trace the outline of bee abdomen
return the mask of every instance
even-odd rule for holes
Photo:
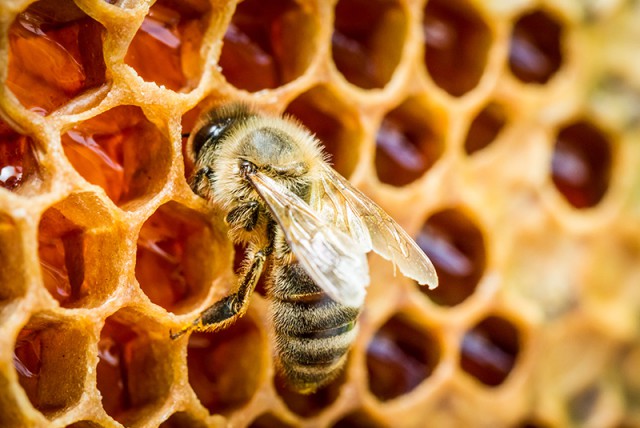
[[[349,328],[339,334],[328,337],[314,337],[290,336],[282,334],[276,336],[276,347],[280,369],[292,387],[302,393],[312,392],[333,380],[340,372],[346,361],[347,354],[357,334],[355,323],[351,323]]]
[[[276,334],[276,349],[281,369],[291,384],[300,391],[309,392],[329,382],[339,373],[345,362],[348,351],[357,334],[356,321],[359,312],[357,308],[347,307],[333,301],[323,294],[311,293],[307,295],[292,296],[287,300],[281,300],[276,298],[272,301],[273,323]]]

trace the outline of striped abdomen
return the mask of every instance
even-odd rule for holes
[[[334,379],[344,366],[348,351],[357,334],[356,321],[360,308],[347,307],[333,301],[315,284],[302,267],[295,263],[288,264],[274,263],[270,293],[279,371],[292,388],[302,393],[310,393]]]

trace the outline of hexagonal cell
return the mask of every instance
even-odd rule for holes
[[[207,424],[186,412],[177,412],[172,415],[165,421],[160,424],[160,428],[206,428]]]
[[[509,58],[509,67],[514,76],[525,83],[544,84],[560,69],[563,60],[561,42],[563,30],[560,22],[545,12],[538,10],[523,15],[515,23],[512,31]]]
[[[467,154],[472,154],[483,149],[493,142],[502,130],[506,123],[507,119],[506,112],[503,106],[494,102],[489,102],[476,116],[473,120],[468,130],[464,145],[465,150]]]
[[[2,269],[0,269],[0,302],[0,312],[7,304],[24,295],[26,287],[24,273],[24,267],[22,239],[20,231],[11,218],[5,214],[0,214],[0,260],[2,260]]]
[[[431,111],[418,99],[413,98],[406,101],[401,105],[386,115],[381,124],[376,137],[376,151],[375,164],[378,177],[381,182],[397,186],[404,186],[419,178],[434,164],[444,151],[444,139],[443,130],[447,127],[443,123],[447,120],[443,113]]]
[[[346,415],[332,425],[332,428],[384,428],[388,427],[388,425],[377,419],[363,410],[359,410],[350,413]]]
[[[200,52],[203,37],[210,19],[211,7],[208,1],[198,0],[185,2],[176,0],[158,0],[151,7],[141,26],[131,42],[124,60],[129,65],[135,69],[139,76],[144,79],[173,90],[187,90],[197,86],[202,67]]]
[[[135,204],[129,204],[136,200],[140,203],[162,188],[167,176],[171,160],[170,145],[168,140],[158,128],[146,118],[139,107],[129,106],[119,106],[75,126],[61,137],[65,154],[76,170],[89,182],[102,187],[114,203],[125,208],[134,208]],[[145,150],[139,150],[141,140],[145,145]]]
[[[431,375],[440,360],[440,344],[436,336],[423,325],[418,324],[407,315],[397,314],[387,321],[375,334],[369,344],[367,351],[367,368],[370,391],[381,401],[386,401],[394,399],[410,392]]]
[[[263,350],[265,346],[262,335],[258,328],[246,315],[227,328],[213,333],[195,333],[190,336],[187,352],[187,360],[189,376],[189,382],[201,403],[213,414],[226,414],[245,405],[253,397],[264,369],[264,356]]]
[[[21,193],[27,191],[27,189],[34,190],[39,189],[42,179],[37,161],[34,141],[30,137],[21,134],[14,130],[5,122],[0,119],[0,188]]]
[[[298,424],[287,423],[277,416],[269,412],[261,415],[252,422],[249,426],[249,428],[293,428],[299,425]]]
[[[297,414],[303,417],[311,417],[320,413],[332,405],[339,396],[341,388],[345,381],[345,371],[343,370],[332,382],[311,394],[300,394],[290,389],[278,375],[275,380],[275,384],[278,395],[280,395],[288,408]],[[348,361],[344,369],[348,366]]]
[[[358,163],[359,142],[363,139],[360,133],[358,118],[354,115],[344,111],[346,107],[339,107],[342,103],[326,89],[317,87],[301,95],[288,105],[287,112],[299,120],[321,141],[324,149],[330,156],[330,162],[334,168],[344,176],[349,178]]]
[[[470,3],[464,0],[430,0],[424,10],[423,29],[426,43],[425,54],[425,61],[428,72],[435,83],[450,94],[454,96],[461,96],[473,89],[478,83],[483,74],[486,65],[488,53],[493,37],[487,25],[479,14]]]
[[[201,215],[174,202],[170,202],[160,207],[142,226],[138,239],[135,273],[141,288],[151,301],[174,313],[183,313],[193,309],[208,292],[215,275],[224,269],[229,260],[227,256],[221,256],[230,250],[230,244],[220,234],[213,230]]]
[[[575,426],[585,426],[596,409],[601,394],[601,390],[599,386],[594,384],[580,391],[568,400],[567,408],[570,419],[575,423]]]
[[[105,320],[97,347],[99,360],[96,371],[97,375],[97,386],[102,398],[102,406],[109,415],[125,426],[134,425],[145,414],[167,399],[173,379],[174,370],[171,356],[176,348],[174,343],[168,340],[168,332],[166,328],[138,313],[127,309],[122,309]]]
[[[391,78],[400,60],[407,30],[407,20],[405,12],[399,3],[394,0],[339,0],[335,10],[334,32],[332,38],[332,52],[333,60],[337,68],[350,83],[365,89],[379,88],[384,87]]]
[[[32,405],[47,417],[52,418],[67,410],[77,403],[83,393],[88,361],[86,349],[89,345],[90,339],[88,333],[84,329],[65,322],[53,322],[32,318],[18,335],[13,353],[13,363],[20,383]]]
[[[84,193],[73,195],[45,211],[41,218],[38,231],[38,252],[44,285],[51,295],[64,307],[69,308],[98,306],[117,288],[120,275],[120,267],[125,261],[120,237],[110,214],[96,195]]]
[[[316,37],[318,23],[312,7],[293,0],[275,0],[268,2],[260,0],[244,0],[239,4],[225,34],[219,62],[223,74],[228,82],[238,88],[252,92],[264,89],[272,89],[290,82],[302,75],[313,59],[316,49]]]
[[[570,204],[577,208],[588,208],[597,205],[605,194],[608,188],[612,169],[612,148],[607,135],[586,120],[580,120],[561,128],[557,135],[552,159],[551,172],[553,182],[558,190]]]
[[[552,425],[544,423],[535,419],[531,420],[527,420],[517,425],[516,424],[516,428],[550,428]]]
[[[86,420],[82,420],[71,424],[66,426],[66,428],[102,428],[102,425],[99,424],[91,421]]]
[[[497,386],[503,383],[514,368],[521,347],[519,330],[509,321],[499,316],[488,316],[468,331],[463,338],[460,355],[460,365],[464,371],[482,383],[489,386]]]
[[[458,209],[446,209],[432,215],[425,223],[416,239],[417,243],[432,261],[437,272],[440,286],[432,291],[425,287],[420,288],[431,300],[440,305],[451,306],[459,304],[472,294],[484,272],[486,260],[484,237],[481,231],[467,215]]]
[[[16,18],[9,30],[9,56],[7,85],[24,107],[45,115],[85,91],[100,86],[106,81],[105,72],[106,68],[102,52],[102,39],[104,31],[102,25],[90,18],[71,0],[41,0],[32,4]]]

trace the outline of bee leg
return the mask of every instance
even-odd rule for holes
[[[250,201],[235,208],[229,212],[225,219],[227,224],[240,227],[248,231],[253,230],[257,224],[259,219],[259,203],[256,201]]]
[[[186,326],[176,333],[169,332],[171,339],[176,339],[188,332],[193,330],[198,331],[212,331],[223,327],[229,324],[239,317],[243,315],[247,308],[249,298],[255,288],[263,269],[266,258],[266,251],[260,250],[254,254],[251,264],[240,281],[240,285],[237,292],[222,299],[203,311],[191,324]]]
[[[202,195],[202,190],[207,189],[211,189],[215,182],[215,176],[213,171],[209,166],[204,166],[197,171],[194,175],[191,182],[191,187],[194,192],[199,195]]]

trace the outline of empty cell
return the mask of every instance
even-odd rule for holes
[[[219,64],[227,81],[235,87],[252,92],[264,89],[271,89],[286,84],[303,74],[313,58],[316,48],[317,19],[311,6],[304,6],[299,2],[291,0],[275,0],[267,2],[260,0],[246,0],[239,3],[225,34]]]
[[[503,383],[514,368],[520,348],[520,334],[514,325],[506,319],[496,316],[489,316],[468,331],[463,338],[460,354],[460,365],[464,371],[482,383],[489,386],[497,386]]]
[[[608,189],[612,166],[612,149],[607,135],[590,123],[584,120],[580,120],[559,130],[553,152],[551,168],[552,180],[558,190],[571,205],[577,208],[588,208],[597,205],[603,197]]]
[[[259,381],[265,368],[263,362],[266,357],[263,353],[265,345],[262,335],[258,329],[249,318],[245,316],[234,323],[229,327],[214,333],[195,333],[190,336],[187,351],[187,360],[189,376],[189,383],[200,401],[212,414],[223,413],[229,413],[246,405],[253,396],[258,386]]]
[[[386,401],[394,399],[412,391],[432,374],[440,359],[440,345],[437,338],[425,327],[412,321],[409,317],[400,314],[394,316],[383,325],[375,334],[369,344],[366,357],[369,386],[370,391],[381,401]]]
[[[391,78],[400,60],[407,31],[407,21],[405,12],[398,2],[393,0],[340,0],[336,6],[332,39],[332,55],[334,63],[340,72],[350,83],[365,89],[379,88],[384,87]]]
[[[561,24],[554,18],[544,11],[534,11],[522,16],[515,22],[511,36],[509,55],[509,67],[514,76],[525,83],[544,84],[561,68],[563,62],[561,42],[563,30]]]
[[[212,230],[210,226],[201,215],[178,204],[171,202],[160,207],[142,226],[138,239],[135,273],[141,288],[152,302],[174,313],[183,313],[193,309],[208,292],[216,273],[223,269],[229,257],[223,255],[229,251],[225,237],[224,244],[220,239],[220,235]]]
[[[376,143],[375,164],[378,177],[381,182],[395,186],[404,186],[423,176],[428,169],[439,159],[444,150],[444,138],[442,131],[445,127],[446,118],[441,114],[430,110],[419,101],[415,99],[410,99],[397,108],[387,114],[383,120],[376,136]]]
[[[185,90],[197,86],[202,67],[200,53],[203,36],[207,28],[211,14],[211,7],[208,1],[200,0],[184,2],[175,0],[159,0],[152,5],[148,13],[130,44],[124,61],[136,70],[139,76],[146,80],[173,90]]]
[[[358,410],[350,413],[346,415],[332,425],[332,428],[384,428],[389,426],[366,412],[362,410]]]
[[[19,298],[24,295],[26,287],[24,274],[25,268],[23,259],[24,255],[20,231],[11,218],[3,214],[0,214],[0,260],[2,260],[2,267],[0,270],[0,310],[15,299]]]
[[[466,153],[471,154],[483,149],[493,142],[502,130],[506,123],[507,119],[505,109],[499,104],[491,102],[482,109],[472,121],[467,134],[464,145]]]
[[[72,407],[81,397],[84,391],[85,374],[87,365],[86,350],[89,344],[89,339],[86,332],[82,329],[67,323],[59,322],[52,323],[33,318],[18,334],[13,353],[13,363],[20,383],[32,405],[46,416],[51,418]]]
[[[424,10],[423,27],[425,42],[425,62],[429,75],[438,86],[453,96],[461,96],[473,89],[479,82],[484,72],[490,47],[493,40],[493,36],[484,20],[480,15],[466,0],[430,0]]]
[[[315,88],[295,99],[288,107],[286,111],[301,122],[305,126],[319,139],[325,152],[330,155],[330,164],[345,177],[349,177],[357,165],[359,148],[357,143],[362,140],[357,115],[348,113],[348,108],[326,90],[322,88]]]
[[[160,428],[206,428],[207,424],[200,420],[185,412],[177,412],[172,415],[165,421],[160,424]]]
[[[45,115],[83,92],[101,85],[106,81],[105,73],[106,69],[102,52],[102,40],[104,32],[102,25],[90,18],[71,0],[41,0],[32,4],[16,17],[9,30],[9,60],[6,86],[13,92],[24,107]]]
[[[269,412],[261,415],[252,422],[249,426],[249,428],[293,428],[299,425],[298,424],[287,423],[277,416]]]
[[[70,308],[99,306],[118,286],[119,270],[125,260],[119,234],[114,226],[112,218],[96,195],[84,193],[73,195],[45,211],[40,220],[38,232],[38,253],[43,281],[46,288],[62,307]]]
[[[171,161],[170,142],[157,127],[146,118],[139,107],[129,106],[119,106],[79,124],[62,135],[62,142],[65,154],[73,166],[88,182],[102,187],[113,202],[120,206],[136,200],[144,200],[160,189],[166,179]],[[140,143],[144,142],[144,150],[140,150]]]
[[[34,141],[30,137],[21,134],[14,130],[4,121],[0,120],[0,188],[16,192],[21,193],[27,188],[33,189],[37,189],[41,183],[41,176],[36,156]]]
[[[97,386],[102,398],[102,406],[109,415],[125,426],[133,425],[143,417],[148,409],[164,401],[167,397],[173,378],[171,351],[175,345],[168,340],[168,330],[145,318],[140,314],[124,309],[106,319],[100,335],[98,345]]]
[[[484,272],[486,260],[484,237],[477,225],[464,213],[457,209],[446,209],[432,215],[425,223],[416,239],[418,244],[431,260],[437,272],[440,284],[434,291],[422,286],[420,290],[427,294],[431,300],[440,305],[451,306],[461,303],[474,292],[478,283]]]

